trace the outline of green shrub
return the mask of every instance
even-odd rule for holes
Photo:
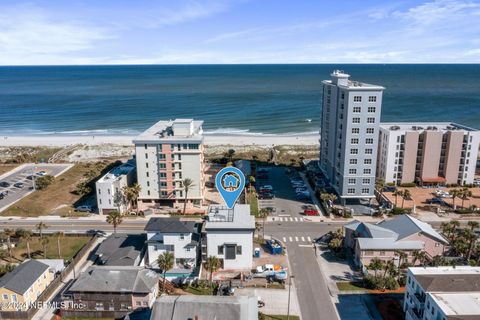
[[[385,184],[387,185],[385,186],[391,186],[389,187],[394,186],[395,186],[395,183],[393,182],[389,182]]]
[[[374,290],[375,289],[379,289],[383,287],[383,280],[382,278],[378,276],[376,277],[373,275],[366,275],[364,278],[364,286],[365,288]]]
[[[391,214],[396,215],[407,214],[411,213],[411,209],[407,209],[399,207],[397,207],[393,208],[390,212]]]
[[[35,183],[36,187],[38,190],[42,190],[46,189],[49,185],[53,183],[54,179],[54,177],[50,175],[44,175],[46,176],[42,176],[35,179]]]
[[[387,277],[385,280],[384,285],[386,289],[393,290],[397,290],[399,287],[399,285],[397,281],[394,277]]]
[[[417,186],[416,183],[410,182],[412,183],[403,183],[399,186],[404,187],[415,187]]]

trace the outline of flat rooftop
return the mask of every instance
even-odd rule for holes
[[[178,143],[187,142],[185,143],[192,142],[201,143],[203,140],[203,121],[198,121],[191,119],[174,119],[176,120],[159,121],[139,135],[133,140],[133,143],[147,143],[170,142]]]
[[[473,293],[432,293],[431,297],[447,316],[475,315],[480,316],[480,292],[475,292]]]
[[[128,162],[116,167],[111,170],[96,182],[103,183],[101,182],[114,181],[118,180],[123,176],[129,175],[128,174],[136,168],[134,160],[132,161],[129,160]]]
[[[444,266],[440,267],[410,267],[409,269],[412,274],[417,275],[462,275],[475,274],[480,276],[480,267],[458,266],[454,267],[448,266]]]
[[[335,70],[331,73],[331,77],[337,79],[335,78],[342,79],[346,79],[346,83],[339,84],[339,87],[350,89],[360,90],[364,89],[369,90],[383,90],[386,88],[385,87],[378,85],[371,84],[357,81],[354,81],[349,79],[350,75],[345,73],[341,70]],[[332,80],[324,80],[323,83],[328,84],[334,84]]]
[[[476,129],[472,128],[458,124],[449,122],[382,122],[380,124],[380,128],[391,131],[405,132],[406,131],[419,131],[419,132],[427,130],[432,131],[479,131]]]
[[[205,230],[220,229],[242,229],[255,230],[255,218],[251,215],[250,210],[250,205],[246,204],[236,204],[233,209],[229,209],[225,206],[219,205],[211,205],[208,209],[208,217],[205,226]]]

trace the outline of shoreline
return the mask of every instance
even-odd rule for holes
[[[5,135],[0,137],[0,147],[29,147],[34,146],[41,147],[64,147],[77,144],[92,145],[98,145],[107,144],[123,146],[133,146],[132,141],[137,135],[35,135]],[[313,133],[303,134],[260,134],[256,135],[250,134],[204,134],[204,141],[205,145],[212,146],[228,145],[237,146],[263,146],[268,147],[276,145],[318,145],[320,137],[318,133]]]

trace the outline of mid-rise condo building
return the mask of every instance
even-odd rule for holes
[[[177,119],[166,121],[159,121],[134,139],[137,165],[137,179],[141,189],[138,201],[140,208],[156,207],[162,205],[177,207],[183,206],[185,199],[185,191],[182,181],[187,178],[192,180],[193,184],[189,189],[187,195],[187,207],[201,206],[204,198],[204,164],[203,121],[195,121],[191,119]]]
[[[377,173],[385,182],[400,185],[404,183],[433,184],[457,184],[461,185],[473,183],[480,140],[480,131],[454,123],[381,123],[379,140]]]
[[[349,75],[337,70],[331,74],[331,80],[323,80],[323,104],[321,124],[320,159],[320,167],[329,180],[329,181],[343,201],[353,198],[374,198],[374,193],[380,116],[381,112],[383,87],[349,80]]]

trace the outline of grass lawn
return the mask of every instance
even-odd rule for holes
[[[94,168],[98,164],[88,163],[77,164],[69,170],[60,176],[56,178],[54,182],[44,190],[40,190],[33,193],[24,198],[0,214],[4,216],[25,216],[56,215],[69,216],[86,215],[83,213],[74,212],[73,207],[76,202],[82,197],[73,193],[78,183],[85,179],[85,175]],[[109,162],[103,162],[97,166],[105,168]]]
[[[63,260],[69,260],[92,238],[87,236],[65,236],[60,239],[60,249]],[[30,249],[32,258],[37,258],[44,259],[44,252],[40,241],[40,237],[36,236],[30,240]],[[27,246],[26,241],[22,240],[12,251],[14,257],[12,262],[19,262],[27,259]],[[52,259],[56,259],[61,258],[58,256],[57,237],[49,235],[51,236],[46,236],[49,240],[47,247],[47,258]],[[8,256],[3,260],[0,263],[8,263]]]
[[[258,206],[258,202],[257,198],[254,193],[248,192],[247,194],[247,198],[248,202],[250,205],[252,215],[254,215],[257,217],[258,217],[259,211]]]
[[[287,320],[287,316],[285,315],[264,315],[264,319],[267,320]],[[294,315],[290,315],[289,319],[292,320],[300,320],[300,317]]]
[[[196,287],[188,286],[183,290],[194,295],[211,295],[212,293],[212,291],[210,287]]]
[[[361,283],[349,282],[337,282],[336,284],[339,290],[342,291],[366,291],[367,289],[363,287]]]
[[[0,164],[0,175],[1,175],[11,170],[12,170],[18,166],[18,164]]]

